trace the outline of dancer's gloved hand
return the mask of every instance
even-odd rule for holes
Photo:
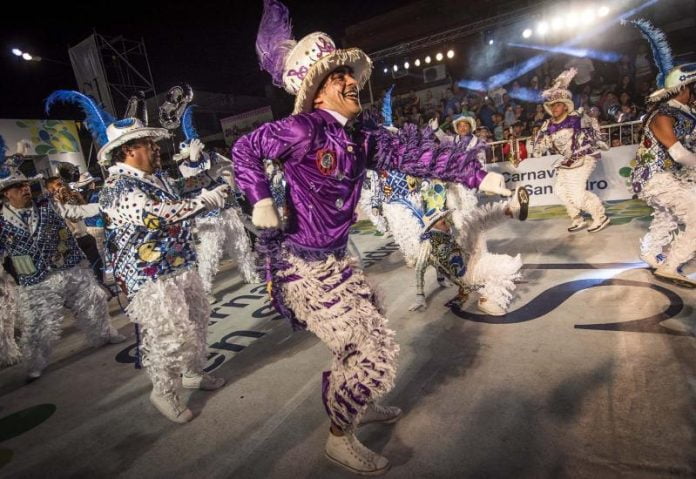
[[[483,192],[488,193],[495,194],[503,196],[511,196],[512,194],[511,190],[507,189],[505,186],[505,180],[502,174],[492,172],[488,172],[481,182],[479,186],[479,190]]]
[[[417,294],[416,297],[416,301],[409,307],[409,311],[413,311],[424,310],[427,308],[427,304],[425,298],[425,296],[421,294]]]
[[[203,150],[206,146],[198,139],[194,139],[190,142],[189,149],[189,161],[193,163],[197,163]]]
[[[204,204],[207,208],[211,209],[216,209],[224,207],[226,199],[231,190],[228,185],[222,185],[217,187],[212,190],[209,190],[204,188],[201,192],[198,197]]]
[[[428,126],[433,130],[437,130],[439,127],[439,123],[436,117],[434,117],[428,121]]]
[[[375,216],[380,216],[381,214],[380,209],[376,207],[373,207],[372,210],[372,215]]]
[[[254,205],[252,213],[252,223],[259,228],[280,228],[280,220],[274,204],[272,198],[268,197],[258,201]]]
[[[677,162],[683,165],[692,167],[696,165],[696,154],[686,149],[681,143],[682,142],[676,141],[668,150],[668,152],[673,159]]]

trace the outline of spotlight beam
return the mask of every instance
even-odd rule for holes
[[[493,76],[486,82],[475,82],[464,80],[459,82],[460,86],[467,88],[466,84],[478,84],[485,85],[484,89],[474,89],[480,91],[487,91],[508,83],[537,68],[546,61],[552,55],[549,53],[544,53],[533,57],[519,64],[509,68]],[[643,10],[655,4],[661,0],[647,0],[646,2],[603,23],[559,45],[561,47],[572,47],[585,40],[590,37],[594,37],[602,33],[620,21],[625,20]]]
[[[616,62],[620,60],[622,55],[618,53],[606,51],[583,48],[577,48],[558,46],[552,46],[534,45],[511,42],[506,45],[513,47],[520,48],[525,48],[533,50],[542,51],[553,53],[557,53],[575,57],[585,57],[605,62]]]

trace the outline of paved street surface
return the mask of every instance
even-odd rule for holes
[[[386,478],[639,478],[696,477],[696,292],[657,281],[638,258],[638,241],[646,229],[648,212],[640,202],[629,201],[610,205],[613,225],[598,234],[567,233],[568,222],[559,207],[536,208],[527,223],[511,222],[491,232],[490,251],[522,254],[526,267],[509,315],[498,319],[477,313],[474,302],[453,313],[443,305],[457,292],[452,288],[439,288],[432,270],[425,276],[429,308],[423,313],[407,311],[415,295],[415,277],[388,236],[379,236],[363,221],[356,226],[353,238],[361,252],[371,282],[376,285],[401,348],[397,385],[384,401],[404,408],[404,417],[393,426],[368,425],[357,434],[365,444],[389,457],[393,466]],[[296,333],[268,307],[263,285],[243,285],[233,265],[227,263],[217,278],[209,338],[209,368],[229,382],[215,393],[184,393],[196,418],[184,426],[169,422],[149,404],[150,383],[144,372],[133,369],[134,330],[112,301],[116,327],[130,338],[127,343],[90,350],[70,319],[48,370],[40,380],[25,385],[22,365],[0,370],[0,477],[99,478],[314,478],[355,477],[328,463],[322,453],[329,426],[320,399],[320,373],[330,363],[328,350],[308,332]]]

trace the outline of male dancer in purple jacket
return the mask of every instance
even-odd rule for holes
[[[353,434],[357,426],[371,422],[394,423],[401,414],[400,408],[379,406],[375,401],[393,387],[398,347],[362,271],[352,264],[346,252],[348,236],[367,167],[386,170],[397,169],[418,177],[434,177],[494,193],[509,195],[501,175],[484,172],[474,153],[451,147],[440,148],[430,136],[423,136],[414,128],[405,128],[395,134],[385,129],[353,122],[361,111],[358,92],[370,76],[373,63],[360,49],[338,50],[326,34],[316,31],[297,42],[293,40],[287,8],[276,0],[266,0],[256,45],[262,67],[272,75],[274,83],[296,96],[294,115],[266,124],[238,140],[232,151],[238,185],[253,205],[252,221],[259,228],[278,228],[280,224],[263,166],[264,158],[274,159],[282,165],[287,185],[288,222],[278,248],[269,248],[268,273],[274,305],[297,326],[308,329],[319,337],[333,352],[332,367],[323,375],[323,401],[332,424],[325,452],[331,461],[357,474],[378,475],[387,471],[390,465],[388,459],[364,447]]]

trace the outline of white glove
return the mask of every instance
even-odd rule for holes
[[[201,200],[206,207],[211,210],[221,208],[225,205],[225,201],[230,191],[230,187],[226,185],[222,185],[217,187],[212,190],[209,190],[204,188],[197,198]]]
[[[686,149],[680,142],[675,142],[668,150],[668,152],[673,159],[677,162],[683,165],[692,167],[696,165],[696,155],[692,152]]]
[[[425,298],[425,296],[421,294],[417,294],[419,295],[416,295],[416,301],[409,307],[409,311],[413,311],[424,310],[427,308],[427,304]]]
[[[272,199],[273,198],[265,198],[255,203],[252,212],[252,221],[253,225],[259,228],[280,228],[280,220]]]
[[[428,125],[432,130],[438,130],[439,128],[439,123],[437,119],[438,118],[431,118],[433,119],[429,120]]]
[[[373,216],[380,216],[380,209],[376,207],[373,207],[371,211]]]
[[[511,196],[512,194],[511,190],[507,189],[505,186],[505,180],[502,174],[492,172],[488,172],[481,182],[479,186],[479,190],[486,193],[497,194],[503,196]]]
[[[200,155],[205,147],[205,145],[198,139],[194,139],[190,142],[189,149],[189,161],[193,163],[197,163],[199,159]]]

